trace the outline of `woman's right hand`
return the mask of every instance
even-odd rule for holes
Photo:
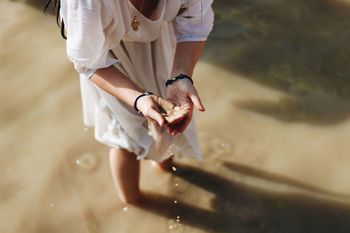
[[[153,95],[150,95],[144,96],[138,99],[136,106],[139,111],[147,118],[156,121],[160,126],[164,126],[165,124],[165,118],[162,116],[160,111],[158,107],[158,104],[164,102],[168,102],[160,97],[152,94]]]

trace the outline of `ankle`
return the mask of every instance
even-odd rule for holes
[[[152,165],[163,171],[171,171],[173,164],[173,157],[171,157],[161,162],[153,162]]]
[[[127,195],[119,195],[120,200],[125,204],[135,204],[140,202],[142,198],[141,192],[136,192],[138,193],[132,193],[131,195],[131,193]]]

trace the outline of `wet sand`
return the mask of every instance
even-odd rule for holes
[[[176,159],[175,172],[165,173],[154,170],[148,161],[142,161],[141,187],[146,196],[146,201],[138,206],[124,205],[117,198],[108,167],[108,148],[94,141],[93,130],[83,126],[78,77],[71,64],[66,58],[64,40],[60,38],[53,16],[46,16],[33,4],[24,4],[20,1],[1,1],[0,7],[7,10],[0,15],[0,181],[0,232],[13,233],[41,233],[164,232],[225,232],[334,233],[350,232],[350,155],[350,129],[348,88],[350,83],[349,66],[345,62],[349,55],[345,46],[348,31],[341,32],[350,18],[345,17],[350,11],[345,4],[324,10],[325,1],[304,5],[298,1],[291,1],[292,12],[318,19],[327,14],[329,24],[307,29],[292,29],[300,37],[279,37],[280,45],[273,47],[267,38],[275,38],[272,29],[284,28],[282,22],[269,29],[262,29],[276,19],[281,1],[264,1],[265,6],[261,6],[253,1],[237,1],[225,10],[222,2],[215,3],[219,20],[195,73],[195,81],[207,110],[205,113],[196,113],[201,148],[204,154],[204,161],[200,163],[186,158]],[[266,51],[285,52],[291,49],[290,57],[283,56],[275,57]],[[238,12],[257,12],[250,22]],[[231,46],[233,52],[222,53],[221,43]],[[227,26],[232,15],[237,18],[237,27]],[[303,22],[287,20],[293,26],[299,28]],[[321,27],[327,39],[315,36]],[[266,33],[266,37],[255,36],[259,30]],[[300,48],[298,54],[286,41]],[[329,12],[342,18],[337,21]],[[263,7],[278,6],[268,11]],[[229,32],[220,32],[226,26]],[[259,18],[262,24],[254,24]],[[338,40],[332,39],[332,32]],[[340,46],[336,49],[336,40]]]

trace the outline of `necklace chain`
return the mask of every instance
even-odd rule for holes
[[[136,14],[133,18],[131,25],[131,26],[134,31],[138,31],[140,24],[141,24],[139,19],[137,15]],[[142,0],[140,11],[141,15],[144,7],[144,4],[145,0]]]

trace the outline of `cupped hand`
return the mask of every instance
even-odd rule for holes
[[[138,109],[146,118],[151,119],[157,122],[161,126],[172,124],[174,124],[182,120],[185,116],[187,112],[182,109],[181,107],[177,107],[172,103],[166,100],[165,100],[158,96],[151,94],[153,95],[144,96],[138,99],[137,104]]]
[[[160,110],[158,106],[160,102],[164,102],[165,100],[155,95],[147,95],[149,96],[144,96],[138,99],[136,106],[139,111],[143,114],[143,116],[149,119],[156,121],[160,126],[164,126],[165,124],[165,119],[162,115]]]
[[[166,100],[183,109],[187,109],[181,121],[177,121],[176,123],[172,124],[167,124],[168,132],[174,135],[178,133],[182,133],[186,128],[192,119],[193,107],[196,107],[200,111],[205,111],[205,109],[201,102],[200,98],[195,88],[189,79],[181,79],[174,82],[167,87],[167,93]]]

